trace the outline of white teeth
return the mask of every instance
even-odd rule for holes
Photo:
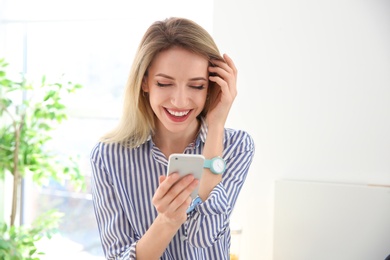
[[[175,116],[180,117],[187,115],[190,111],[191,110],[183,111],[178,112],[180,111],[174,111],[167,109],[167,110],[170,114]]]

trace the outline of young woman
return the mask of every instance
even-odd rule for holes
[[[247,132],[225,128],[225,123],[230,109],[237,93],[236,85],[237,71],[231,58],[226,55],[221,56],[211,36],[201,27],[192,21],[180,18],[171,18],[166,20],[156,22],[149,27],[140,44],[128,80],[125,93],[123,114],[117,127],[112,131],[104,136],[91,152],[91,163],[93,171],[92,189],[94,206],[103,248],[107,259],[229,259],[230,236],[229,219],[249,169],[254,153],[254,142]],[[192,174],[180,179],[177,173],[166,176],[168,158],[172,153],[201,154],[208,160],[221,158],[226,170],[220,171],[205,167],[201,179],[195,179]],[[199,185],[197,202],[188,210],[192,202],[190,194]]]

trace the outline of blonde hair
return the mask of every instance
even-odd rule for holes
[[[142,92],[142,84],[145,76],[147,76],[148,69],[155,56],[160,52],[176,46],[183,48],[206,58],[212,67],[212,59],[223,60],[213,39],[209,33],[203,28],[194,22],[184,18],[169,18],[162,21],[156,21],[148,28],[141,41],[135,56],[125,89],[123,109],[122,115],[118,124],[112,131],[104,135],[100,141],[107,143],[120,143],[131,148],[139,146],[147,140],[150,135],[154,132],[156,119],[149,102],[148,97]],[[216,83],[210,82],[209,87],[209,91],[205,106],[200,116],[205,117],[210,107],[214,103],[220,89],[212,86]]]

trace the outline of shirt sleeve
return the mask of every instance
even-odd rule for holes
[[[112,179],[104,166],[101,154],[101,149],[102,144],[97,144],[92,151],[90,159],[92,170],[92,181],[91,186],[94,209],[100,235],[103,250],[107,259],[127,259],[136,260],[136,249],[137,238],[132,229],[130,224],[126,218],[116,195],[116,192],[112,182]]]
[[[247,175],[254,155],[254,143],[252,138],[246,133],[242,131],[237,134],[241,137],[228,147],[225,148],[224,155],[227,166],[221,182],[214,188],[207,199],[202,203],[196,206],[194,210],[190,213],[186,222],[187,238],[189,243],[193,246],[199,248],[204,248],[212,246],[215,242],[219,240],[229,228],[229,219]]]

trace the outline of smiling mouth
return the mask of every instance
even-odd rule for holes
[[[172,116],[179,117],[184,117],[188,115],[191,110],[180,111],[176,111],[168,109],[165,110]]]
[[[169,119],[173,122],[178,123],[182,123],[186,121],[189,117],[193,110],[192,109],[186,110],[181,110],[181,111],[165,108],[166,114]]]

